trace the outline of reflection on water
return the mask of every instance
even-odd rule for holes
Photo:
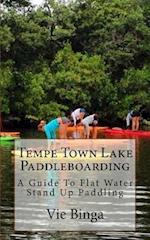
[[[136,240],[140,239],[146,240],[150,239],[150,196],[149,198],[150,190],[150,158],[149,160],[150,152],[150,138],[136,138],[136,180],[137,184],[136,191],[136,233],[122,232],[117,233],[113,232],[105,233],[107,232],[75,232],[71,233],[67,232],[39,233],[20,232],[16,232],[13,230],[14,226],[14,170],[13,160],[11,158],[11,151],[14,147],[12,142],[4,143],[0,143],[0,155],[1,177],[1,193],[2,191],[1,200],[1,234],[2,234],[0,239],[4,240],[11,239],[17,240],[18,239],[43,240],[41,239],[60,240],[99,240],[104,239],[117,240],[123,240],[127,239],[132,240]],[[26,133],[27,137],[29,135]]]

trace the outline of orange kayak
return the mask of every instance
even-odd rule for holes
[[[72,127],[68,127],[67,130],[67,132],[82,131],[84,130],[84,126],[75,126],[77,127],[73,126]],[[95,130],[100,131],[102,131],[109,128],[107,127],[94,127]],[[92,131],[93,127],[90,127],[90,131],[91,129]]]
[[[0,136],[3,137],[7,136],[8,137],[16,137],[20,136],[20,132],[0,132]]]

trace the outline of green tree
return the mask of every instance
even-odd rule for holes
[[[9,7],[18,8],[22,7],[26,7],[30,5],[30,1],[28,0],[1,0],[1,3],[5,6],[9,8]]]
[[[0,111],[6,114],[8,114],[10,111],[10,97],[9,99],[10,92],[9,90],[11,85],[12,79],[12,63],[10,62],[5,62],[7,63],[3,63],[1,64],[0,77],[0,92],[1,90],[0,97]]]
[[[150,53],[150,23],[149,18],[150,14],[150,0],[144,0],[78,0],[65,5],[59,1],[53,0],[46,1],[41,8],[33,8],[29,0],[3,0],[1,12],[2,17],[0,31],[1,59],[2,60],[0,82],[1,92],[2,112],[13,114],[17,116],[32,116],[36,118],[43,118],[47,119],[68,113],[79,106],[83,106],[90,112],[99,111],[101,119],[107,118],[113,120],[116,116],[123,117],[129,108],[148,103],[149,79],[149,72],[148,68]]]
[[[63,49],[58,52],[52,66],[52,70],[56,72],[53,74],[54,82],[55,86],[53,95],[55,99],[58,99],[58,102],[64,104],[68,106],[70,110],[74,109],[81,106],[87,108],[91,112],[97,111],[100,112],[102,117],[106,116],[107,113],[111,114],[113,110],[112,106],[115,105],[116,99],[116,90],[112,84],[109,78],[105,72],[105,67],[102,59],[98,56],[89,57],[88,55],[79,53],[74,53],[69,44]]]
[[[35,10],[29,11],[25,14],[16,10],[12,7],[8,12],[3,11],[3,16],[1,24],[3,30],[5,24],[8,32],[8,28],[13,37],[13,43],[10,48],[7,56],[14,60],[16,69],[23,68],[32,64],[35,60],[43,58],[47,60],[50,64],[54,58],[56,53],[59,49],[63,48],[66,43],[70,40],[74,31],[74,26],[71,20],[74,13],[69,6],[55,2],[56,1],[51,1],[48,3],[42,7]]]
[[[24,68],[33,64],[35,60],[42,57],[45,53],[46,49],[45,48],[45,42],[47,41],[49,32],[47,28],[42,26],[38,23],[37,22],[30,19],[29,14],[27,15],[18,14],[18,13],[14,11],[11,11],[6,14],[2,21],[2,28],[5,23],[6,24],[10,30],[13,37],[13,42],[7,54],[8,57],[12,59],[15,63],[15,68],[20,69],[20,68]],[[2,55],[3,53],[3,48],[2,50]]]
[[[128,110],[133,110],[137,108],[138,109],[144,105],[150,105],[150,99],[149,95],[150,91],[150,69],[148,65],[147,65],[140,69],[136,69],[132,68],[126,71],[124,76],[121,80],[119,86],[119,95],[118,97],[120,98],[119,103],[120,110],[118,107],[118,116],[121,117],[126,116]]]
[[[150,48],[149,44],[150,36],[150,30],[146,25],[143,11],[142,7],[138,4],[137,0],[111,0],[113,1],[105,0],[88,0],[86,1],[77,1],[77,4],[75,4],[76,13],[75,23],[76,29],[75,34],[73,37],[73,46],[75,50],[80,51],[85,51],[91,54],[100,54],[108,66],[108,70],[112,75],[113,79],[119,79],[123,74],[124,70],[132,66],[132,65],[139,66],[143,65],[148,54]]]

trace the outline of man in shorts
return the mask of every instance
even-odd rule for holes
[[[127,128],[131,127],[130,126],[131,121],[132,123],[132,130],[134,131],[138,131],[139,129],[140,118],[141,116],[140,111],[136,110],[133,110],[131,111],[127,114],[126,121]]]
[[[71,117],[73,122],[74,127],[75,126],[79,123],[80,123],[83,118],[84,118],[85,114],[85,112],[86,112],[84,108],[78,108],[71,113]]]
[[[98,123],[98,115],[97,114],[94,114],[90,115],[81,120],[81,123],[84,127],[84,138],[85,138],[89,139],[90,135],[90,126],[88,125],[91,125],[96,126]]]

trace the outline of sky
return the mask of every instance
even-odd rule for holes
[[[45,1],[43,0],[30,0],[31,3],[35,5],[40,5]]]

